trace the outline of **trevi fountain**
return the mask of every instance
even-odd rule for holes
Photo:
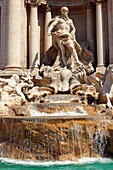
[[[60,10],[59,15],[57,15],[50,20],[47,26],[47,32],[48,36],[52,36],[52,44],[45,54],[41,66],[35,66],[34,68],[21,70],[19,74],[15,73],[10,76],[6,76],[3,70],[0,79],[0,161],[6,160],[10,165],[11,159],[21,163],[26,161],[29,165],[32,162],[41,166],[47,163],[51,165],[56,164],[59,168],[59,163],[74,164],[80,169],[80,165],[76,164],[83,161],[80,160],[85,160],[89,162],[95,158],[104,160],[105,158],[109,160],[113,158],[113,89],[113,65],[111,64],[106,68],[105,72],[95,71],[94,65],[95,60],[92,52],[86,48],[87,44],[81,43],[78,42],[76,36],[76,30],[72,20],[68,15],[70,11],[69,11],[68,7],[63,6]],[[63,168],[65,169],[69,169],[68,165]],[[70,169],[74,169],[73,165]],[[24,169],[28,169],[25,166]]]

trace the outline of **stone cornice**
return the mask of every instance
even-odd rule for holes
[[[91,0],[94,1],[96,3],[103,3],[108,1],[106,0]]]
[[[91,0],[61,0],[63,1],[59,0],[47,0],[47,3],[51,6],[80,6],[85,4]]]
[[[89,4],[95,4],[96,2],[98,3],[102,2],[101,3],[107,2],[107,0],[61,0],[63,1],[59,0],[46,0],[48,5],[51,6],[83,6]]]
[[[59,0],[25,0],[25,4],[27,4],[31,6],[32,7],[43,5],[44,5],[44,6],[48,4],[50,6],[88,6],[86,7],[90,6],[88,7],[93,7],[95,3],[100,3],[107,2],[107,0],[61,0],[63,1]]]
[[[103,3],[105,1],[103,0],[95,0],[96,3]]]

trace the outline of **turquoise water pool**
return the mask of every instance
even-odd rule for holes
[[[31,162],[29,161],[27,162],[15,160],[3,159],[1,159],[0,164],[0,170],[113,170],[113,160],[107,159],[85,159],[85,158],[83,159],[79,161],[81,162],[77,163],[67,161],[63,162]]]

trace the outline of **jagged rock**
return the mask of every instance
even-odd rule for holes
[[[106,71],[105,74],[104,78],[105,76],[105,80],[103,84],[103,90],[105,91],[107,98],[107,106],[112,108],[113,100],[113,65],[109,65],[109,66]]]
[[[11,110],[11,109],[6,103],[2,102],[0,104],[0,116],[15,116],[14,112]]]
[[[92,64],[94,62],[94,58],[93,53],[84,47],[82,47],[82,51],[79,55],[78,53],[78,56],[80,60],[84,65],[88,65],[91,61]]]
[[[79,85],[74,87],[71,92],[73,94],[77,94],[81,96],[82,94],[82,101],[79,101],[86,104],[90,103],[90,104],[97,100],[98,98],[99,93],[97,91],[96,93],[96,88],[92,85],[81,84]]]
[[[30,116],[31,115],[29,110],[28,107],[22,106],[12,106],[11,108],[15,114],[15,116]]]
[[[33,100],[37,100],[37,102],[40,98],[40,97],[52,94],[53,92],[54,94],[54,92],[53,88],[49,87],[42,87],[44,86],[40,87],[36,86],[34,87],[29,90],[27,95],[30,101]]]
[[[54,88],[54,93],[57,93],[58,92],[58,88],[60,83],[60,76],[52,67],[48,66],[42,66],[40,70],[40,71],[43,75],[43,77],[50,78],[51,81],[49,85],[50,87]]]
[[[43,60],[43,64],[45,65],[54,66],[52,67],[56,68],[60,65],[62,65],[61,63],[61,59],[59,55],[58,54],[58,50],[57,50],[52,46],[51,46],[46,53],[44,58]],[[82,47],[82,51],[79,55],[78,53],[78,56],[81,62],[85,65],[88,65],[91,61],[91,63],[94,62],[94,57],[92,53],[87,49],[84,47]],[[69,64],[71,61],[68,61]],[[74,61],[73,57],[72,60]],[[68,67],[70,67],[69,65]]]
[[[69,70],[65,68],[60,68],[60,69],[59,71],[55,71],[52,67],[48,66],[42,66],[40,70],[42,74],[43,71],[43,76],[47,78],[50,78],[51,80],[51,82],[49,86],[55,89],[54,93],[58,93],[58,91],[65,92],[69,90],[69,81],[72,75],[72,72]]]

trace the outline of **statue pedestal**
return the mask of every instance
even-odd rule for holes
[[[20,69],[8,69],[4,70],[0,70],[0,77],[10,77],[14,74],[22,75],[20,74],[22,74],[22,70]]]

